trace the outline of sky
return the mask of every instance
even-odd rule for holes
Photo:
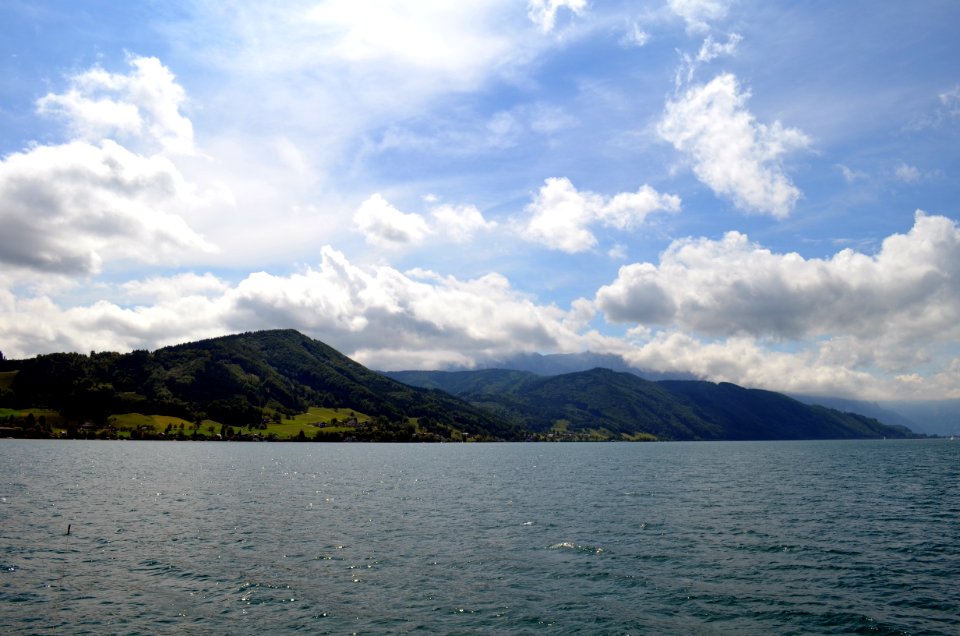
[[[790,392],[876,400],[960,398],[960,43],[960,3],[949,1],[559,0],[293,0],[281,3],[214,1],[6,0],[0,7],[0,348],[8,359],[59,351],[131,351],[259,329],[296,328],[376,370],[482,367],[517,353],[614,352],[638,369]]]

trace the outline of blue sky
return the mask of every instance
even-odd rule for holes
[[[781,390],[879,399],[960,397],[960,230],[957,207],[960,136],[959,4],[952,2],[836,2],[501,0],[397,2],[292,1],[273,8],[245,2],[11,2],[0,6],[0,350],[10,358],[64,350],[132,350],[254,329],[294,327],[375,368],[470,368],[520,352],[613,352],[638,368]]]

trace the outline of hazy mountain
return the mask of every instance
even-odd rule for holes
[[[875,418],[887,424],[903,426],[920,433],[931,435],[960,435],[960,400],[894,401],[872,402],[843,398],[801,395],[794,395],[795,398],[809,404],[817,404],[836,409],[860,414]]]
[[[948,400],[913,401],[897,401],[883,402],[882,406],[901,414],[915,424],[909,428],[929,434],[942,435],[960,435],[960,399],[950,399]]]
[[[824,396],[814,396],[790,393],[791,397],[807,404],[823,406],[846,412],[856,413],[874,418],[888,425],[903,426],[917,431],[924,432],[915,422],[901,413],[873,402],[844,398]]]
[[[502,359],[488,362],[482,365],[480,369],[505,369],[531,372],[543,376],[571,373],[599,368],[604,368],[620,372],[631,373],[648,380],[674,379],[691,380],[699,379],[694,374],[681,372],[667,373],[635,368],[627,364],[621,356],[614,354],[601,354],[589,352],[560,354],[521,353]]]

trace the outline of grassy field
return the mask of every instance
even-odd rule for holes
[[[355,419],[359,424],[371,420],[371,416],[349,409],[312,407],[307,412],[279,422],[269,422],[266,429],[232,427],[235,433],[244,434],[255,433],[263,437],[273,435],[280,440],[295,438],[302,430],[307,438],[312,438],[318,429],[323,427],[328,431],[348,431],[352,428],[348,426],[331,426],[332,421],[343,422],[349,419]],[[107,422],[119,430],[122,437],[128,437],[130,431],[146,427],[156,433],[164,432],[170,424],[173,435],[179,431],[182,423],[185,436],[193,435],[195,424],[179,417],[134,413],[112,415]],[[199,428],[199,432],[208,437],[219,435],[223,426],[220,422],[204,419]]]
[[[319,428],[324,427],[330,431],[349,431],[351,427],[345,426],[330,427],[334,419],[340,423],[352,418],[361,424],[372,419],[368,415],[346,408],[311,407],[306,413],[296,415],[290,419],[283,419],[280,423],[272,422],[268,423],[267,431],[261,431],[261,435],[273,433],[280,439],[286,439],[297,436],[302,429],[306,437],[311,438]]]
[[[307,412],[267,423],[265,428],[250,428],[227,425],[234,434],[255,434],[280,440],[296,439],[302,430],[306,439],[313,439],[320,429],[326,433],[345,433],[348,437],[355,428],[346,422],[354,420],[360,425],[374,419],[367,414],[348,408],[311,407]],[[107,424],[115,429],[117,438],[129,438],[141,432],[150,436],[166,433],[169,427],[168,437],[176,436],[181,430],[186,437],[192,437],[195,431],[209,439],[217,437],[223,428],[222,423],[212,420],[203,420],[198,429],[194,422],[179,417],[138,413],[134,412],[108,416]],[[66,419],[54,411],[42,409],[14,409],[0,408],[0,420],[7,417],[22,418],[32,412],[37,419],[43,414],[52,428],[55,435],[65,433],[67,425]],[[419,430],[417,418],[411,418],[407,421]]]
[[[140,429],[145,426],[158,433],[166,430],[167,426],[171,425],[171,431],[179,430],[181,423],[186,434],[192,433],[194,424],[182,418],[160,415],[146,415],[138,413],[127,413],[108,417],[108,423],[121,431],[127,431]],[[215,430],[219,432],[220,425],[211,421],[206,421],[201,424],[201,432],[207,435],[207,426],[215,425]]]
[[[0,408],[0,418],[4,418],[9,416],[18,417],[25,417],[31,413],[37,418],[44,416],[51,425],[57,425],[65,419],[57,412],[47,409],[35,408],[19,409]]]

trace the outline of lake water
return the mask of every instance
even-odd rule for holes
[[[0,440],[0,633],[13,634],[475,633],[692,634],[960,634],[960,443],[943,440],[748,443],[367,445]]]

